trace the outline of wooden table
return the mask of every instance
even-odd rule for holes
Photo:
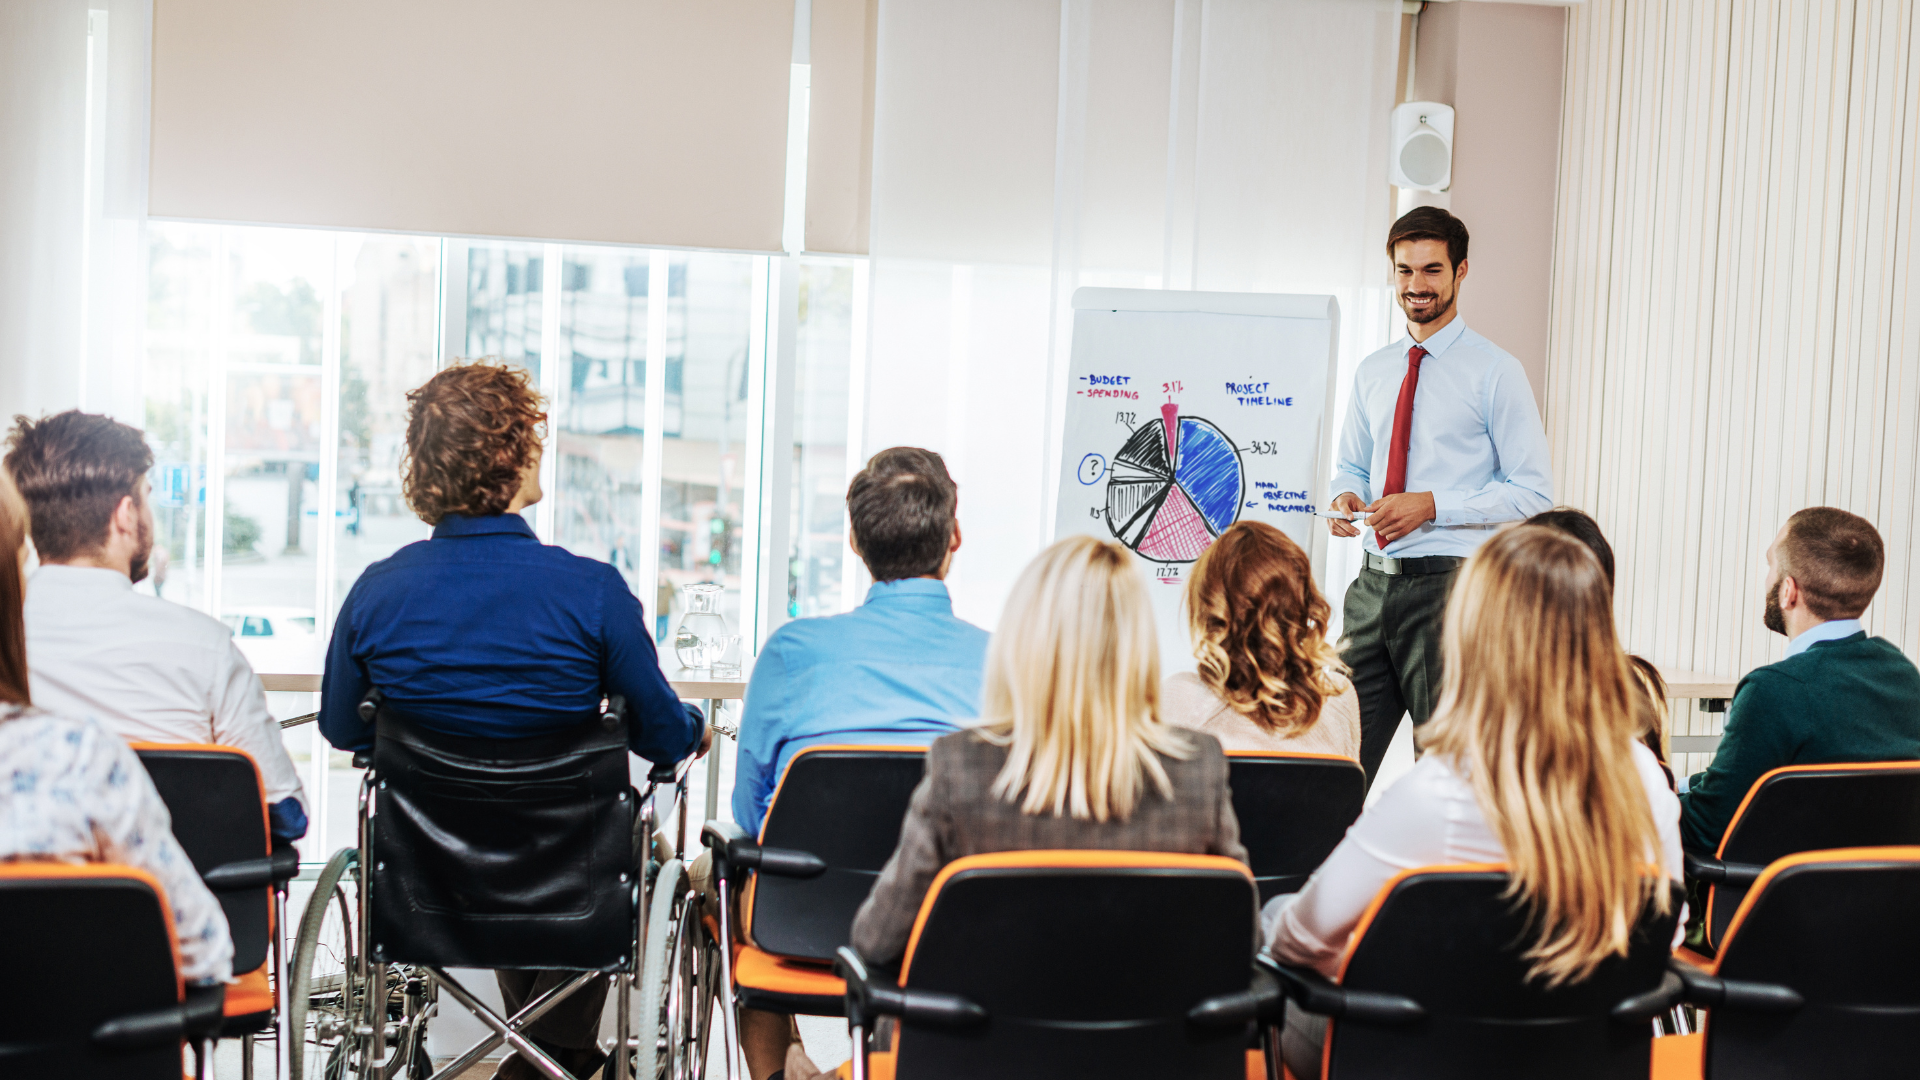
[[[743,664],[740,676],[732,679],[715,679],[706,673],[682,668],[662,669],[678,698],[706,702],[707,720],[711,725],[718,719],[722,702],[744,699],[751,663]],[[322,675],[315,674],[264,673],[259,676],[266,691],[273,692],[294,692],[319,693]],[[712,820],[717,816],[720,773],[720,754],[711,750],[707,756],[707,779],[704,820]],[[737,729],[716,726],[716,734],[737,737]],[[283,727],[310,721],[313,713],[282,723]]]
[[[1661,668],[1660,672],[1667,685],[1669,699],[1691,699],[1703,701],[1708,712],[1723,712],[1738,680],[1734,678],[1674,668]],[[1716,751],[1721,737],[1717,735],[1670,735],[1667,740],[1671,753],[1710,753]]]

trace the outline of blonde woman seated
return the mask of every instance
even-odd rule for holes
[[[1162,723],[1157,716],[1158,649],[1146,585],[1126,548],[1087,537],[1073,537],[1047,548],[1021,575],[988,650],[981,725],[936,739],[894,852],[852,924],[851,943],[870,961],[889,965],[901,959],[922,900],[941,867],[973,854],[1032,849],[1132,849],[1246,858],[1228,791],[1226,760],[1215,738]]]
[[[1449,601],[1443,628],[1444,683],[1420,762],[1366,811],[1300,893],[1272,900],[1261,918],[1273,954],[1336,978],[1353,929],[1381,887],[1400,871],[1437,864],[1506,863],[1537,930],[1529,951],[1533,976],[1551,985],[1586,978],[1606,957],[1626,954],[1632,929],[1649,900],[1665,909],[1667,885],[1642,871],[1651,863],[1680,880],[1679,806],[1653,753],[1639,739],[1638,688],[1615,633],[1609,584],[1596,556],[1577,540],[1547,527],[1522,525],[1490,539],[1467,563]],[[1317,1075],[1326,1021],[1288,1008],[1282,1056],[1296,1076]]]
[[[1175,674],[1162,685],[1163,717],[1169,723],[1211,734],[1228,750],[1261,750],[1333,754],[1358,759],[1361,742],[1359,700],[1325,632],[1331,609],[1314,584],[1309,557],[1282,531],[1262,522],[1244,521],[1229,527],[1194,565],[1185,599],[1199,672]]]

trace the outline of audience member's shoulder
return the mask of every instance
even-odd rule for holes
[[[200,611],[163,598],[135,592],[129,601],[140,618],[153,627],[160,628],[168,638],[204,646],[223,647],[232,639],[231,631],[220,620]]]
[[[1163,680],[1160,690],[1160,705],[1163,719],[1172,724],[1183,727],[1196,727],[1222,707],[1223,702],[1192,672],[1179,672]]]
[[[1175,759],[1176,765],[1208,777],[1217,774],[1224,775],[1227,769],[1225,753],[1219,741],[1212,735],[1198,730],[1168,725],[1176,743],[1184,747],[1184,757]]]
[[[70,717],[30,707],[0,706],[0,766],[15,775],[11,790],[19,792],[23,776],[30,773],[42,778],[84,770],[91,762],[116,756],[113,751],[125,744],[94,719]]]

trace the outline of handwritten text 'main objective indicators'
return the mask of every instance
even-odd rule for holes
[[[1132,377],[1123,375],[1104,375],[1094,374],[1080,376],[1081,381],[1087,383],[1085,387],[1075,389],[1077,395],[1093,398],[1102,398],[1132,400],[1139,400],[1139,391],[1128,388]]]

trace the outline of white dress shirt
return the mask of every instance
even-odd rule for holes
[[[1261,913],[1263,935],[1274,953],[1284,961],[1311,966],[1331,978],[1337,977],[1352,932],[1379,890],[1401,871],[1439,865],[1505,863],[1507,854],[1487,822],[1469,781],[1456,772],[1445,756],[1429,752],[1364,813],[1299,893],[1275,897]],[[1655,756],[1644,744],[1632,744],[1633,761],[1646,792],[1658,833],[1660,867],[1676,882],[1683,878],[1678,799],[1671,790]],[[1673,943],[1677,946],[1684,934],[1685,912],[1681,911]]]
[[[1550,454],[1537,405],[1520,362],[1468,327],[1459,315],[1421,345],[1428,353],[1419,370],[1408,449],[1405,492],[1432,492],[1437,516],[1381,551],[1372,530],[1364,531],[1365,550],[1394,557],[1469,556],[1500,523],[1523,520],[1553,505]],[[1414,340],[1409,335],[1360,362],[1341,436],[1332,492],[1352,492],[1369,505],[1382,496],[1388,465],[1394,415]]]
[[[151,873],[165,891],[180,949],[183,978],[194,983],[225,982],[231,974],[232,944],[224,913],[172,833],[168,811],[135,755],[119,740],[94,722],[70,720],[11,705],[0,707],[0,803],[0,860],[122,864]],[[30,932],[30,928],[7,927],[8,934]]]
[[[44,564],[30,577],[24,609],[31,696],[36,706],[67,716],[91,717],[128,742],[207,743],[234,747],[251,754],[261,773],[269,805],[291,797],[307,808],[299,776],[282,743],[279,725],[268,710],[261,683],[222,622],[186,607],[134,591],[129,577],[112,569]]]

